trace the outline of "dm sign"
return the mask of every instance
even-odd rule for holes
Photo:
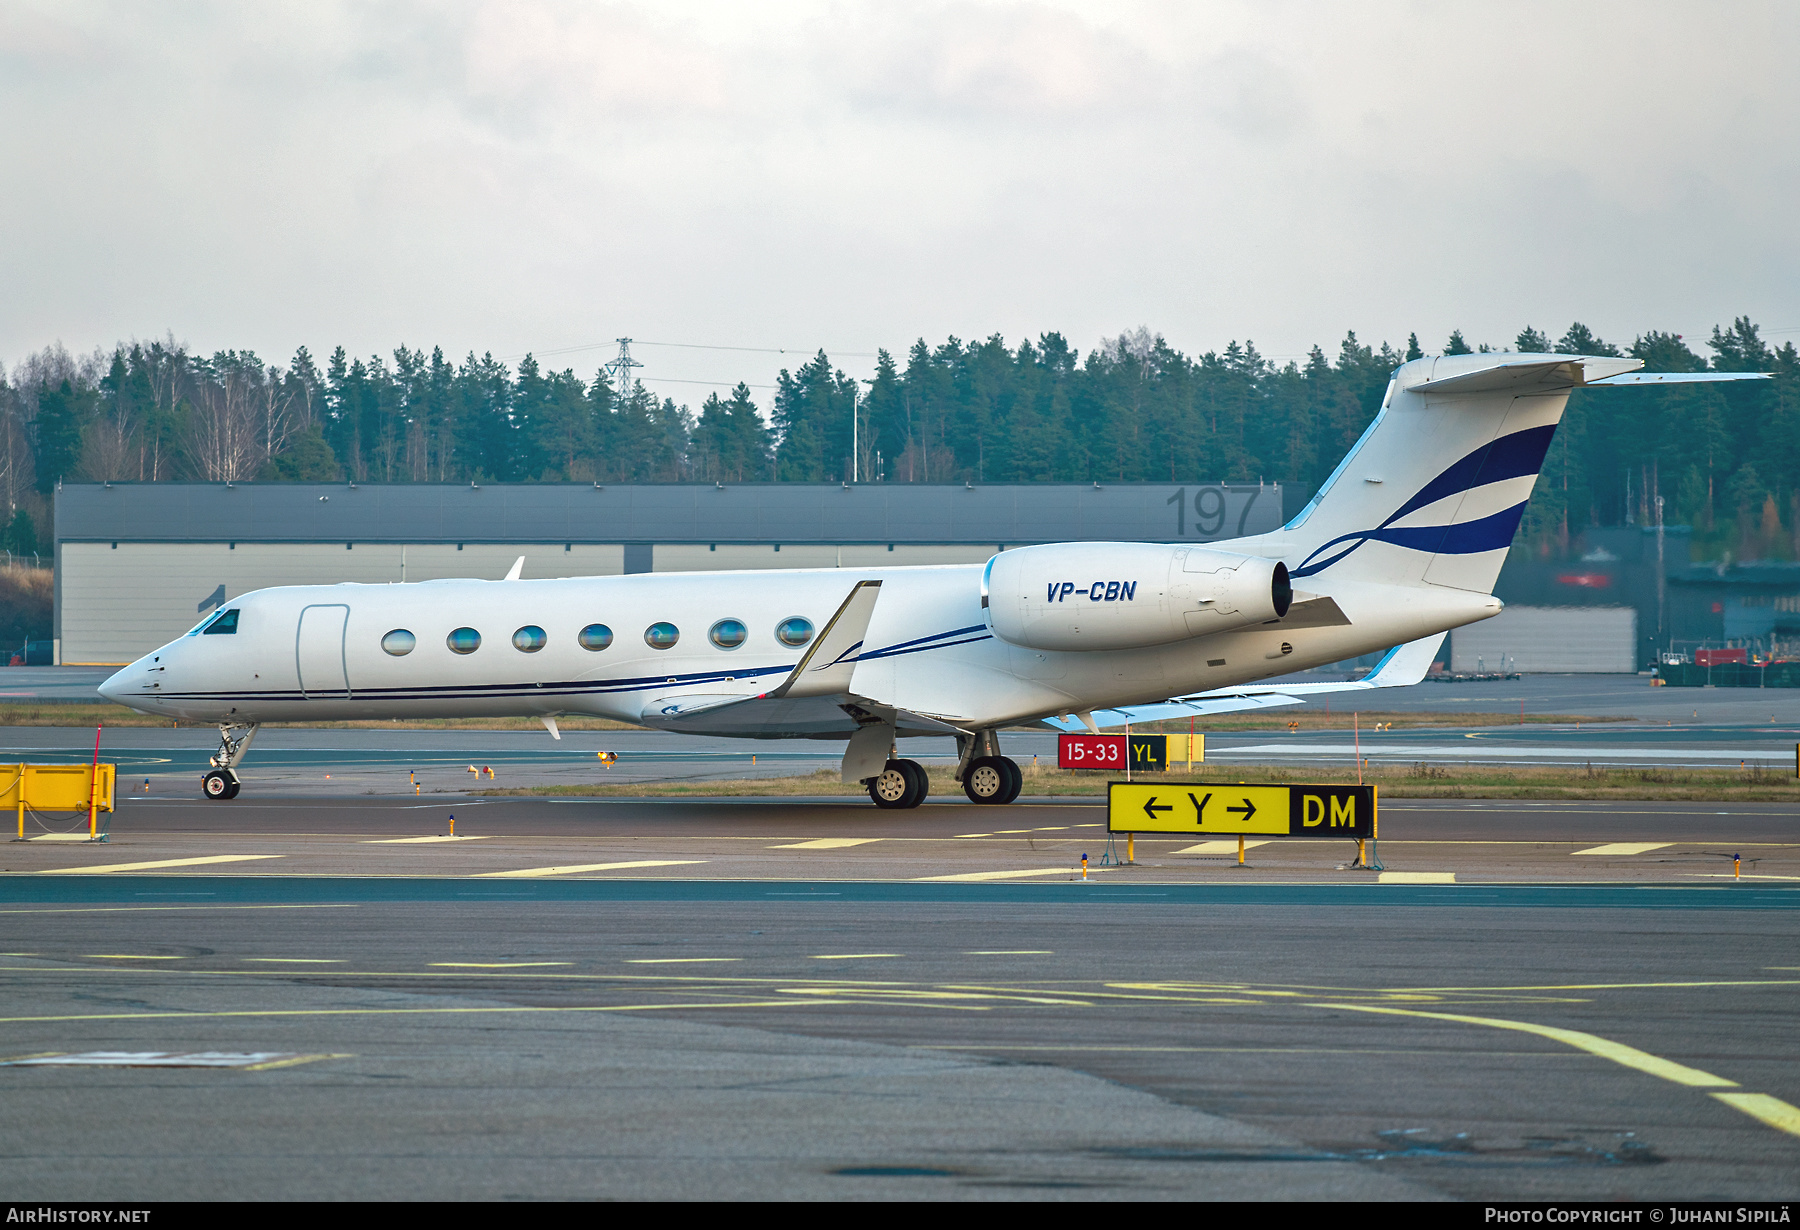
[[[1130,783],[1115,781],[1108,783],[1109,831],[1116,833],[1203,833],[1371,838],[1376,836],[1376,787],[1370,786],[1324,785],[1251,786],[1222,783]]]

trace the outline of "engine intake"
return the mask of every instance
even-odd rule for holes
[[[1037,649],[1068,651],[1140,648],[1247,627],[1285,616],[1292,600],[1292,585],[1282,561],[1209,549],[1133,543],[1080,543],[1025,547],[995,555],[984,573],[983,602],[995,634],[1009,643]]]

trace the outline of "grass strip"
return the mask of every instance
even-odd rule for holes
[[[1363,782],[1378,785],[1384,798],[1465,798],[1547,800],[1743,801],[1800,802],[1800,782],[1790,773],[1751,765],[1741,769],[1655,769],[1588,767],[1512,767],[1420,764],[1372,766],[1364,770]],[[738,779],[695,779],[626,783],[604,782],[490,789],[470,793],[493,796],[632,797],[790,797],[861,795],[861,787],[841,782],[835,770],[820,770],[808,775]],[[1133,774],[1134,781],[1203,782],[1233,784],[1356,783],[1355,769],[1210,765],[1166,774]],[[1025,766],[1024,796],[1104,797],[1110,774]],[[947,766],[928,766],[931,797],[961,796],[961,789]]]

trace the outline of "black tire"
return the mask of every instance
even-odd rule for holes
[[[1007,760],[999,757],[979,757],[969,763],[962,784],[966,795],[973,803],[984,804],[1003,803],[1007,801],[1007,792],[1012,780],[1006,769]]]
[[[903,767],[907,762],[889,760],[882,772],[869,780],[868,787],[871,799],[880,809],[903,809],[916,805],[915,797],[917,790],[912,777]]]
[[[237,797],[241,789],[241,782],[234,777],[229,786],[229,791],[224,797],[229,800]]]
[[[892,762],[908,775],[913,784],[914,793],[908,807],[917,807],[925,800],[929,793],[929,779],[926,770],[918,762],[903,759]]]
[[[1023,771],[1016,762],[1009,758],[1002,757],[997,760],[1006,770],[1008,782],[1001,798],[994,800],[1000,804],[1009,804],[1016,800],[1022,790],[1023,782]]]
[[[214,770],[204,775],[202,780],[203,794],[208,800],[227,800],[234,797],[236,783],[231,775],[221,770]]]

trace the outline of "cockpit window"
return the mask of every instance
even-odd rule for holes
[[[239,609],[233,608],[222,612],[214,619],[205,625],[201,630],[203,635],[226,634],[235,634],[238,627]]]

